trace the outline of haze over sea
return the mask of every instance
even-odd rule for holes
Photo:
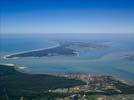
[[[101,34],[103,33],[97,34],[67,34],[58,34],[54,33],[56,34],[44,34],[40,35],[36,34],[32,35],[25,35],[27,34],[20,35],[14,34],[10,35],[2,34],[0,38],[0,63],[12,63],[18,65],[16,66],[26,67],[25,70],[26,71],[30,73],[45,73],[53,74],[74,73],[82,73],[100,75],[110,75],[118,77],[129,81],[134,82],[134,60],[123,59],[123,55],[126,54],[130,53],[134,53],[134,34]],[[80,56],[64,56],[44,57],[35,57],[37,58],[30,57],[26,58],[10,59],[4,59],[3,56],[6,55],[18,52],[27,51],[36,49],[47,48],[53,46],[62,41],[82,41],[92,43],[101,43],[109,45],[109,48],[96,50],[86,51],[80,52]]]

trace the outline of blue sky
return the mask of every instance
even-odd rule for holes
[[[0,27],[1,33],[134,33],[134,0],[0,0]]]

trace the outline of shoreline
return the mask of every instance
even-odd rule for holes
[[[52,87],[47,88],[45,91],[49,93],[60,93],[79,94],[83,93],[87,95],[89,94],[100,95],[98,94],[106,95],[110,95],[127,94],[133,94],[134,92],[134,85],[127,84],[123,82],[117,78],[116,79],[114,78],[115,77],[102,75],[98,76],[99,75],[95,76],[82,74],[73,74],[73,73],[68,75],[66,74],[60,75],[42,74],[31,74],[24,71],[19,70],[18,68],[19,66],[12,64],[2,64],[7,66],[0,66],[1,67],[2,67],[1,71],[4,71],[4,73],[3,75],[9,75],[9,81],[8,79],[6,80],[10,82],[9,83],[13,81],[17,81],[14,85],[14,86],[18,85],[19,87],[15,89],[21,88],[20,87],[22,84],[26,86],[27,88],[31,87],[32,92],[34,87],[38,88],[37,84],[39,85],[39,89],[43,89],[41,88],[45,87],[45,83],[49,83],[46,85],[53,84],[51,85],[56,87],[54,88],[50,88]],[[10,74],[15,75],[13,79],[15,80],[10,81]],[[19,77],[17,78],[16,79],[16,74]],[[22,78],[26,79],[24,80],[20,79]],[[8,73],[6,74],[6,71],[10,73]],[[52,81],[47,81],[50,79]],[[53,82],[53,79],[57,79],[55,80]],[[68,85],[66,87],[66,84],[70,84]],[[61,83],[62,84],[64,85],[62,87]],[[63,81],[65,83],[62,83]],[[59,87],[56,86],[59,85]],[[54,84],[57,83],[56,85]],[[9,67],[10,66],[12,67]],[[3,69],[5,70],[2,70]]]
[[[9,59],[7,58],[14,55],[22,54],[23,53],[27,53],[37,51],[50,49],[55,48],[60,46],[60,44],[58,43],[53,46],[46,48],[42,48],[38,49],[30,50],[19,52],[14,53],[7,55],[6,55],[1,58],[5,59]],[[11,59],[15,59],[19,57],[14,57]]]
[[[7,66],[15,68],[13,69],[21,73],[32,75],[49,75],[59,77],[64,77],[72,79],[75,79],[79,77],[102,77],[100,76],[104,77],[102,76],[106,77],[104,76],[109,76],[113,78],[113,79],[121,82],[128,85],[134,86],[133,82],[130,82],[126,80],[115,76],[105,75],[94,75],[82,73],[66,73],[58,74],[54,73],[56,74],[48,73],[32,73],[28,72],[25,70],[23,70],[28,67],[23,66],[24,69],[22,69],[21,66],[18,66],[14,64],[4,63],[6,64],[2,63],[4,64],[0,63],[0,65]],[[71,77],[73,78],[70,78]]]

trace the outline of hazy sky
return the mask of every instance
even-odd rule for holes
[[[134,0],[0,0],[0,29],[1,33],[134,33]]]

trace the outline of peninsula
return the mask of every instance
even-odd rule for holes
[[[90,52],[92,50],[97,50],[106,49],[110,47],[111,46],[105,43],[92,43],[88,42],[72,41],[66,41],[64,42],[49,48],[40,49],[28,51],[16,53],[9,55],[4,56],[4,58],[11,58],[26,57],[43,57],[58,56],[78,56],[79,54],[79,52],[84,51],[88,51]]]

